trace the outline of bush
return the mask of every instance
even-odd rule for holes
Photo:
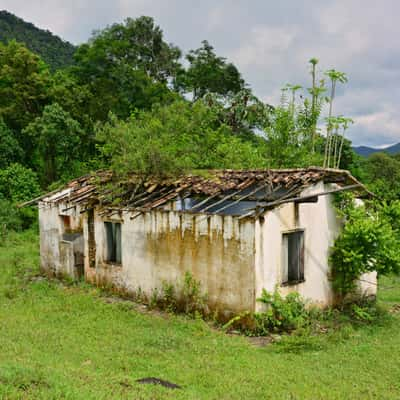
[[[267,335],[273,332],[290,332],[306,325],[309,321],[315,317],[313,308],[306,309],[306,304],[299,294],[296,292],[291,293],[284,297],[276,289],[272,294],[263,289],[261,297],[256,300],[265,305],[265,311],[256,313],[248,312],[244,312],[236,316],[223,326],[225,330],[237,330],[245,333],[249,335],[258,335],[262,336]]]
[[[37,211],[32,208],[17,209],[17,204],[24,201],[31,199],[39,195],[40,189],[36,174],[31,170],[16,163],[3,170],[0,170],[0,233],[3,237],[8,231],[12,230],[17,231],[28,228],[37,220]]]
[[[227,331],[238,331],[250,336],[267,336],[273,334],[290,333],[293,338],[289,338],[285,334],[283,342],[293,350],[299,350],[319,343],[315,337],[321,334],[336,335],[336,331],[341,336],[348,329],[367,324],[382,324],[389,321],[389,314],[374,301],[369,298],[360,298],[357,302],[347,301],[341,304],[341,308],[331,308],[322,309],[308,305],[296,291],[284,297],[276,290],[271,294],[264,289],[258,301],[264,304],[266,308],[263,312],[254,313],[249,311],[243,312],[234,317],[222,327]]]
[[[40,188],[37,176],[31,169],[25,167],[15,162],[5,169],[0,170],[0,196],[5,199],[13,203],[22,202],[34,198],[40,194]]]
[[[111,164],[111,168],[117,173],[122,174],[134,171],[143,175],[160,176],[178,175],[193,169],[226,168],[248,168],[265,166],[266,160],[257,146],[252,143],[234,135],[230,128],[220,124],[215,114],[201,102],[190,104],[184,101],[178,101],[170,105],[154,107],[153,112],[138,112],[126,121],[121,121],[112,115],[109,122],[97,128],[98,147],[106,165]]]
[[[305,303],[297,292],[290,293],[284,297],[276,290],[272,293],[268,293],[264,288],[261,297],[257,299],[260,302],[266,306],[266,311],[260,313],[256,313],[255,316],[258,323],[258,329],[263,333],[273,331],[290,331],[302,326],[306,322],[308,315],[305,305]]]
[[[190,272],[186,272],[182,285],[177,287],[169,282],[163,282],[161,290],[154,290],[150,300],[150,306],[176,313],[183,313],[189,316],[194,317],[199,314],[203,316],[206,316],[208,312],[207,305],[207,294],[202,293],[200,283],[199,281],[195,280]]]
[[[344,227],[333,245],[330,260],[332,268],[333,286],[338,293],[340,302],[349,294],[355,290],[357,281],[363,273],[375,271],[384,275],[400,271],[400,259],[398,233],[395,225],[391,226],[391,221],[385,213],[363,206],[355,206],[353,201],[347,201],[340,211],[344,220]],[[399,210],[387,209],[387,214],[400,215]]]

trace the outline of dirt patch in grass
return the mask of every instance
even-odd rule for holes
[[[172,389],[181,389],[182,387],[176,384],[172,383],[168,381],[153,377],[147,377],[149,378],[144,378],[137,380],[138,383],[145,384],[161,385],[161,386]]]

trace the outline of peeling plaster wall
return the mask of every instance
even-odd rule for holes
[[[341,222],[338,218],[332,203],[332,195],[319,196],[317,203],[306,203],[298,204],[290,203],[282,205],[264,214],[264,222],[256,221],[256,297],[260,296],[263,288],[273,292],[276,286],[284,296],[293,291],[299,292],[302,297],[322,306],[330,305],[334,300],[334,295],[329,278],[330,268],[328,264],[329,251],[341,229]],[[305,281],[295,285],[281,286],[282,278],[281,274],[283,258],[282,234],[293,229],[304,229],[304,267]],[[376,273],[363,274],[362,278],[372,283],[363,282],[360,288],[363,293],[370,294],[376,294]],[[333,185],[324,185],[322,182],[304,191],[302,195],[308,195],[331,189]],[[256,308],[261,310],[261,305],[257,304]]]
[[[79,208],[74,208],[67,210],[63,210],[68,207],[64,202],[57,205],[45,202],[39,202],[39,209],[40,244],[41,266],[42,270],[53,275],[65,274],[77,279],[77,273],[75,266],[76,255],[77,251],[83,254],[84,250],[84,240],[83,235],[78,236],[72,241],[63,240],[63,234],[67,232],[63,224],[62,216],[70,216],[71,225],[67,231],[78,232],[82,231],[82,218]]]
[[[84,255],[84,271],[87,280],[99,284],[113,285],[128,292],[140,291],[149,296],[165,282],[181,287],[186,271],[190,271],[196,280],[200,281],[202,290],[207,292],[210,306],[220,310],[236,312],[261,308],[256,301],[263,288],[272,292],[277,286],[283,295],[297,290],[303,297],[323,306],[331,304],[334,296],[329,279],[328,255],[329,250],[340,230],[341,224],[331,203],[333,196],[320,196],[317,203],[284,204],[264,214],[264,218],[256,221],[242,220],[229,216],[214,215],[207,219],[204,215],[197,215],[172,211],[153,211],[131,219],[135,213],[121,212],[107,218],[101,217],[96,209],[94,213],[94,241],[95,249],[92,269],[89,260],[89,244],[88,213],[81,214],[79,207],[66,210],[68,204],[53,205],[44,201],[39,204],[41,266],[44,270],[54,274],[66,274],[77,278],[77,271],[74,265],[74,251],[81,248]],[[282,253],[282,234],[293,229],[304,229],[304,265],[305,281],[296,285],[281,287]],[[106,263],[105,221],[121,222],[122,240],[122,265]],[[64,230],[61,215],[71,215],[71,230],[84,232],[73,245],[62,240]],[[364,274],[360,286],[361,293],[376,294],[376,273]],[[333,187],[321,183],[304,191],[303,195],[317,193]]]
[[[160,289],[164,281],[181,287],[186,271],[190,271],[196,280],[200,281],[202,290],[207,293],[210,307],[235,312],[254,308],[255,279],[254,272],[255,242],[253,221],[240,221],[229,216],[213,216],[208,219],[201,215],[182,214],[175,212],[152,211],[131,220],[132,213],[125,212],[105,219],[109,221],[122,222],[122,265],[115,265],[105,262],[106,250],[104,220],[95,212],[96,268],[89,268],[87,245],[85,249],[85,269],[87,278],[98,283],[111,283],[120,288],[132,292],[141,291],[150,297],[155,288]],[[84,223],[85,243],[88,234],[87,223]]]

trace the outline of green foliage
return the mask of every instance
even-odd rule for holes
[[[182,313],[191,317],[206,316],[208,312],[207,303],[207,295],[202,292],[200,282],[196,280],[190,272],[186,272],[184,278],[183,282],[178,285],[164,281],[160,290],[157,289],[153,290],[149,305],[153,308],[157,308],[161,310],[166,310],[175,313]]]
[[[213,111],[201,102],[191,103],[180,101],[167,106],[154,107],[153,112],[140,112],[134,115],[126,122],[111,118],[110,122],[100,127],[97,132],[97,137],[100,151],[116,172],[124,174],[133,170],[141,173],[145,176],[150,175],[161,176],[178,174],[191,169],[242,167],[262,166],[264,160],[260,150],[250,143],[234,136],[228,127],[221,125]]]
[[[53,70],[71,65],[73,62],[73,54],[76,48],[71,44],[54,35],[50,31],[40,29],[29,23],[4,10],[0,11],[0,41],[4,43],[14,40],[25,44],[28,49],[41,57]]]
[[[39,115],[48,100],[48,92],[51,82],[51,77],[48,68],[39,57],[29,51],[21,44],[11,40],[7,45],[0,44],[0,115],[9,127],[19,133],[21,129]],[[19,142],[28,148],[30,147],[28,142],[22,137]]]
[[[266,137],[268,142],[267,149],[267,158],[271,164],[271,167],[279,168],[290,167],[301,167],[313,165],[320,165],[322,158],[320,153],[311,151],[312,145],[312,137],[310,136],[308,128],[312,121],[307,121],[306,117],[307,113],[305,107],[309,106],[306,104],[301,105],[293,111],[292,105],[283,103],[275,108],[270,120],[270,124],[265,129]],[[320,139],[316,138],[317,148]]]
[[[27,228],[33,224],[37,218],[37,211],[30,208],[17,209],[16,205],[21,202],[34,198],[40,194],[40,189],[36,174],[31,170],[15,163],[0,171],[0,236],[3,236],[10,231],[16,231]]]
[[[362,167],[364,176],[364,180],[369,186],[372,191],[380,198],[390,201],[395,200],[400,198],[400,160],[396,159],[396,158],[385,153],[375,153],[362,161]]]
[[[256,313],[255,317],[257,321],[257,327],[261,334],[265,334],[272,331],[289,331],[298,328],[304,324],[308,316],[304,302],[296,291],[283,297],[276,289],[272,294],[263,289],[261,297],[256,300],[265,305],[266,309],[264,312]]]
[[[21,165],[22,164],[15,163],[6,168],[7,169],[0,170],[0,197],[1,197],[14,203],[25,201],[34,198],[40,194],[40,188],[38,182],[37,175],[32,170]]]
[[[165,42],[163,37],[163,33],[159,26],[155,24],[153,18],[146,16],[142,16],[136,19],[128,18],[121,24],[114,24],[100,31],[95,32],[89,43],[80,46],[75,56],[76,59],[79,64],[88,64],[88,62],[93,62],[98,65],[101,60],[107,63],[121,64],[122,63],[134,69],[143,71],[150,77],[160,82],[166,82],[169,78],[174,76],[176,71],[179,67],[178,61],[181,54],[180,50],[176,47]]]
[[[22,228],[22,223],[21,216],[18,209],[16,207],[12,202],[1,197],[0,198],[0,240],[3,240],[10,231],[20,231]]]
[[[43,178],[44,184],[47,185],[59,178],[66,175],[72,178],[74,174],[73,161],[78,158],[80,150],[80,143],[83,132],[78,122],[71,118],[68,112],[65,111],[56,103],[44,107],[42,116],[38,117],[25,128],[23,132],[26,136],[31,138],[32,142],[35,143],[35,149],[33,165]]]
[[[186,56],[189,66],[186,70],[181,70],[176,83],[177,87],[185,92],[192,92],[194,101],[201,98],[206,94],[209,93],[219,94],[224,96],[236,93],[244,89],[245,84],[238,69],[231,63],[227,63],[225,58],[216,55],[212,46],[204,39],[201,47],[195,50],[191,50]]]
[[[154,103],[163,103],[171,101],[175,96],[167,87],[168,80],[172,78],[179,67],[180,50],[164,41],[162,30],[155,24],[153,18],[144,16],[136,19],[128,18],[124,24],[115,24],[101,31],[96,32],[89,42],[80,46],[75,55],[77,65],[71,69],[81,86],[86,84],[92,95],[89,104],[89,113],[96,120],[105,120],[110,111],[122,118],[127,118],[134,109],[149,109]]]
[[[375,399],[396,399],[400,397],[400,387],[398,383],[398,348],[400,344],[400,316],[395,312],[384,325],[361,323],[357,326],[345,325],[331,332],[314,335],[305,330],[297,334],[273,336],[281,340],[259,347],[247,338],[224,334],[203,322],[172,315],[161,316],[132,303],[113,301],[100,295],[98,290],[88,285],[63,286],[59,281],[48,281],[39,275],[38,234],[28,231],[8,236],[1,244],[0,255],[0,331],[0,398],[32,400],[43,399],[124,399],[128,398],[189,400],[225,398],[230,400],[271,398],[278,399],[322,399],[327,400],[368,398]],[[400,280],[396,278],[384,278],[379,293],[379,304],[387,309],[400,302]],[[149,376],[159,377],[181,385],[183,389],[174,391],[154,385],[140,385],[135,380]]]
[[[23,158],[23,151],[19,144],[17,139],[15,138],[15,134],[9,129],[0,117],[0,169],[5,168],[12,163],[17,162]]]
[[[69,63],[67,53],[74,50],[70,46],[5,12],[0,12],[0,39],[9,42],[0,46],[0,169],[17,161],[37,172],[42,188],[100,167],[111,168],[122,174],[134,170],[146,175],[175,175],[192,169],[225,168],[305,167],[322,164],[325,150],[330,142],[331,150],[328,154],[343,168],[349,168],[359,177],[367,176],[373,190],[390,200],[399,197],[396,159],[359,163],[344,135],[350,120],[332,115],[332,106],[337,82],[345,83],[345,75],[334,70],[326,71],[331,84],[328,121],[329,141],[325,139],[317,127],[324,112],[326,81],[317,77],[318,59],[310,59],[312,86],[304,91],[299,85],[287,85],[283,91],[281,104],[274,108],[255,97],[246,85],[239,70],[224,58],[219,56],[207,41],[203,41],[201,47],[187,54],[188,67],[181,66],[181,50],[165,41],[164,34],[151,17],[128,18],[124,23],[114,24],[94,33],[91,39],[77,48],[74,65],[52,72],[42,60],[27,48],[32,49],[55,68]],[[388,176],[377,176],[382,167],[388,167]],[[187,93],[192,93],[194,101],[187,101]],[[15,41],[10,39],[22,40],[29,48]],[[54,49],[60,54],[59,64]]]
[[[334,288],[342,299],[356,288],[357,281],[363,273],[377,271],[379,275],[386,275],[394,272],[396,273],[400,272],[400,255],[398,251],[399,244],[397,230],[392,228],[390,221],[383,213],[364,206],[355,206],[354,201],[348,201],[346,205],[342,207],[341,211],[344,219],[344,225],[340,234],[336,240],[332,249],[330,259],[332,270]],[[396,209],[390,211],[396,214],[400,212],[396,204]]]
[[[269,125],[271,116],[273,113],[273,107],[262,102],[256,97],[247,88],[238,92],[224,96],[219,95],[215,93],[208,93],[203,96],[203,101],[216,115],[221,124],[224,124],[230,127],[234,133],[251,140],[257,137],[254,133],[255,128],[260,130]]]
[[[283,297],[277,289],[272,293],[268,292],[263,288],[261,297],[256,300],[263,304],[264,311],[254,313],[250,312],[244,312],[234,317],[222,327],[226,330],[237,330],[251,336],[265,336],[275,332],[290,332],[304,327],[310,323],[312,318],[314,318],[315,310],[311,307],[307,308],[305,302],[297,292],[293,292]]]

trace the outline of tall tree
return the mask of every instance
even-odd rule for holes
[[[9,127],[18,133],[31,121],[41,113],[44,106],[48,101],[48,91],[51,84],[51,76],[47,66],[40,58],[31,52],[22,45],[12,40],[7,46],[0,43],[0,115]]]
[[[4,169],[11,164],[17,162],[21,162],[23,157],[23,151],[18,142],[13,132],[9,129],[0,117],[0,169]]]
[[[183,69],[177,79],[177,87],[186,92],[192,92],[194,100],[201,98],[207,93],[214,93],[224,95],[240,92],[245,87],[245,83],[239,71],[232,63],[228,63],[225,58],[217,56],[213,48],[207,41],[203,41],[201,47],[195,50],[191,50],[186,56],[189,66],[185,72]]]
[[[150,17],[141,17],[136,19],[127,19],[124,24],[116,24],[96,33],[88,43],[80,46],[75,55],[77,65],[72,70],[81,85],[87,85],[93,95],[90,105],[90,114],[97,120],[106,120],[109,110],[123,118],[127,117],[134,109],[150,108],[154,103],[168,101],[173,95],[166,85],[174,76],[179,66],[180,50],[176,47],[165,42],[162,31]]]
[[[332,149],[334,145],[333,142],[333,138],[334,138],[332,130],[333,130],[334,126],[331,122],[331,119],[333,115],[333,102],[335,98],[336,92],[336,87],[338,82],[343,83],[347,83],[347,77],[345,73],[332,69],[325,72],[325,75],[330,79],[331,87],[329,100],[329,111],[327,119],[327,136],[325,149],[324,160],[324,167],[330,167],[333,162],[331,164],[331,159]]]
[[[219,168],[234,168],[263,167],[264,159],[261,149],[253,144],[238,137],[226,125],[221,124],[216,113],[202,102],[191,103],[181,100],[166,106],[157,106],[150,112],[142,111],[132,116],[126,121],[120,121],[114,117],[106,124],[99,126],[97,137],[101,152],[105,158],[106,165],[111,165],[112,169],[120,174],[136,171],[144,176],[152,175],[157,176],[174,175],[192,169]]]
[[[56,103],[44,107],[43,115],[37,118],[24,129],[24,133],[31,138],[35,145],[34,165],[39,174],[44,187],[63,176],[69,176],[73,173],[74,161],[80,159],[80,143],[83,132],[78,122],[71,118],[71,116]]]

